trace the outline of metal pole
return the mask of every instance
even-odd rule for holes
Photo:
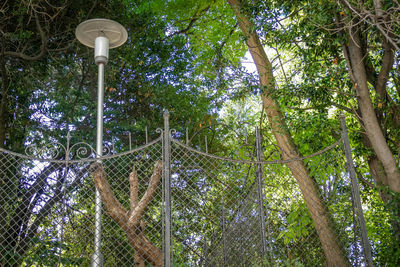
[[[170,267],[171,265],[172,252],[171,251],[171,195],[170,191],[171,187],[170,182],[170,141],[169,118],[169,113],[166,109],[164,112],[164,125],[163,160],[164,182],[165,200],[164,198],[165,216],[165,238],[164,243],[165,241],[164,248],[165,248],[164,255],[165,267]]]
[[[188,127],[186,127],[186,145],[189,145],[189,138],[188,133],[189,135]]]
[[[228,266],[226,256],[227,256],[226,245],[226,236],[225,229],[226,231],[225,220],[225,206],[224,197],[222,197],[222,226],[223,244],[223,266]]]
[[[102,156],[103,146],[103,115],[104,93],[104,70],[105,66],[104,63],[99,63],[98,66],[98,89],[97,110],[97,124],[96,153],[98,158]]]
[[[98,92],[97,115],[97,126],[96,149],[96,157],[100,158],[102,156],[103,146],[103,113],[104,91],[104,72],[105,64],[107,63],[109,54],[109,49],[118,47],[126,42],[128,35],[126,30],[122,25],[117,22],[105,19],[98,18],[85,21],[79,24],[75,32],[77,39],[83,44],[94,49],[94,60],[98,67]],[[101,199],[99,191],[96,188],[95,201],[95,228],[94,253],[91,259],[91,266],[103,266],[104,261],[100,251],[101,245]],[[101,162],[99,158],[98,162]]]
[[[260,221],[261,241],[262,249],[261,253],[262,257],[262,267],[264,264],[264,258],[266,253],[266,249],[265,222],[265,217],[263,205],[264,201],[262,186],[263,180],[262,166],[261,163],[257,163],[257,175],[258,195],[259,209],[260,217]],[[257,160],[258,162],[262,161],[262,153],[261,140],[261,136],[259,132],[258,127],[256,127],[256,154]]]
[[[131,134],[131,132],[128,133],[129,145],[129,150],[132,150]]]
[[[149,142],[148,137],[148,128],[146,125],[145,130],[145,140],[146,144],[148,144],[148,140]]]
[[[351,180],[352,188],[352,192],[354,195],[354,201],[361,230],[361,236],[366,260],[369,267],[372,267],[373,265],[370,246],[366,229],[366,226],[362,208],[360,195],[359,191],[359,187],[353,162],[351,151],[345,119],[344,114],[340,114],[340,119],[342,130],[342,138],[348,167]]]
[[[96,157],[99,158],[102,156],[103,146],[103,114],[104,92],[104,73],[105,63],[98,63],[98,88],[97,111],[97,131],[96,136]],[[95,198],[95,232],[94,249],[94,253],[92,256],[91,266],[98,267],[103,266],[104,262],[103,257],[101,253],[101,222],[102,210],[101,197],[99,192],[96,187]],[[98,160],[99,164],[102,160]]]
[[[203,257],[201,259],[200,266],[208,266],[208,260],[209,262],[208,255],[208,247],[207,240],[206,236],[204,236],[203,253]],[[203,265],[201,264],[204,260],[204,264]]]

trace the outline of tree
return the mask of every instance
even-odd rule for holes
[[[260,84],[263,88],[262,96],[264,108],[269,119],[274,136],[282,152],[283,159],[287,160],[298,157],[300,155],[294,144],[291,136],[286,127],[285,122],[278,104],[273,98],[270,92],[275,89],[275,84],[272,72],[272,66],[266,54],[257,34],[254,30],[254,26],[249,19],[241,3],[235,0],[227,0],[234,11],[238,19],[241,30],[245,36],[247,45],[255,63],[260,77]],[[309,173],[303,162],[299,161],[295,161],[287,163],[298,183],[318,233],[329,266],[344,266],[348,264],[338,241],[335,235],[335,232],[331,225],[331,219],[323,201],[320,197],[318,188]]]
[[[46,76],[48,68],[45,61],[50,59],[49,55],[62,54],[73,42],[72,33],[65,34],[81,17],[76,16],[78,6],[83,13],[90,14],[94,2],[86,1],[72,7],[67,2],[62,5],[52,5],[45,1],[39,1],[34,3],[22,1],[7,1],[2,4],[1,31],[1,49],[0,58],[1,80],[0,129],[0,146],[19,151],[23,150],[28,132],[27,128],[31,118],[35,113],[31,105],[30,101],[38,81]],[[48,187],[48,176],[61,171],[59,164],[51,164],[33,179],[32,175],[24,175],[21,161],[13,160],[14,166],[2,166],[0,185],[0,218],[1,229],[0,240],[2,264],[5,258],[11,258],[10,264],[20,264],[26,251],[32,244],[32,239],[43,220],[52,209],[60,200],[60,190],[63,179],[60,175],[53,197],[46,203],[42,203],[42,191]],[[38,214],[34,214],[33,209],[37,203],[44,206]],[[2,164],[7,164],[7,158],[3,153],[0,157]],[[34,180],[28,189],[26,183],[30,179]],[[33,222],[33,216],[38,215]]]
[[[351,115],[349,121],[353,132],[351,136],[359,170],[359,177],[365,186],[370,186],[379,191],[382,198],[391,214],[393,236],[397,237],[397,241],[390,241],[394,247],[398,247],[398,217],[399,212],[398,201],[398,191],[399,175],[398,164],[399,111],[398,74],[395,67],[398,61],[398,3],[390,1],[345,1],[298,1],[294,2],[282,1],[266,1],[263,5],[251,6],[250,10],[256,19],[258,26],[257,30],[264,38],[265,45],[275,46],[288,53],[290,57],[300,59],[297,63],[305,66],[301,69],[286,67],[285,79],[281,83],[282,90],[276,95],[282,104],[290,107],[286,114],[293,118],[305,113],[318,112],[323,113],[344,111]],[[292,132],[297,129],[304,131],[304,126],[291,127]],[[398,257],[394,255],[388,261],[398,262]],[[263,24],[266,17],[268,22]]]
[[[259,116],[265,137],[276,140],[282,151],[282,158],[288,159],[315,152],[338,138],[336,132],[325,129],[339,127],[335,117],[341,110],[349,113],[348,121],[365,205],[370,205],[367,211],[369,230],[373,234],[379,232],[377,225],[385,225],[384,236],[376,237],[375,256],[378,264],[395,263],[400,236],[398,195],[399,191],[398,157],[399,149],[399,75],[396,70],[399,52],[398,3],[394,1],[329,0],[315,1],[287,1],[283,0],[255,1],[176,0],[172,1],[87,1],[71,0],[59,5],[46,1],[26,2],[7,1],[2,10],[1,27],[2,52],[0,56],[1,83],[0,146],[21,152],[28,143],[62,140],[69,129],[80,134],[71,139],[72,143],[93,138],[96,91],[96,70],[92,60],[92,52],[74,41],[73,31],[78,23],[88,18],[105,16],[118,21],[128,28],[130,38],[126,44],[117,50],[111,50],[106,79],[105,124],[105,139],[114,139],[115,150],[120,151],[127,147],[127,133],[131,132],[134,142],[141,143],[145,126],[150,129],[150,138],[154,137],[152,129],[161,126],[161,110],[167,107],[174,116],[172,127],[177,128],[177,135],[182,135],[187,124],[194,125],[189,135],[210,127],[218,121],[218,111],[228,99],[245,99],[250,95],[261,95],[264,109]],[[44,171],[34,176],[21,175],[21,180],[10,181],[3,177],[18,177],[18,169],[0,170],[0,200],[12,199],[14,218],[5,216],[4,203],[0,203],[0,227],[6,227],[6,231],[0,231],[0,243],[4,233],[10,233],[9,224],[18,225],[16,218],[23,214],[27,215],[17,228],[27,224],[34,214],[27,212],[25,201],[39,203],[48,178],[64,171],[65,167],[53,166],[54,173]],[[335,241],[330,219],[324,203],[325,187],[315,185],[317,174],[310,172],[310,162],[295,161],[287,164],[300,185],[320,236],[324,249],[329,255],[342,253],[340,245]],[[235,137],[229,144],[221,141],[226,130],[208,131],[209,150],[232,150],[235,145]],[[248,48],[258,68],[258,75],[249,75],[240,62]],[[384,219],[389,210],[392,218],[391,228],[376,218]],[[4,184],[15,186],[15,195],[9,195]],[[386,205],[386,210],[381,209],[377,191]],[[270,123],[265,128],[263,117],[265,112]],[[30,179],[36,181],[36,187],[25,183]],[[390,242],[391,250],[379,244]],[[284,218],[298,218],[289,212]],[[397,241],[390,235],[390,231],[397,237]],[[316,214],[313,208],[323,215]]]
[[[293,66],[289,69],[282,68],[284,78],[279,83],[279,89],[268,92],[280,106],[282,113],[281,117],[287,120],[292,119],[291,124],[273,131],[280,133],[285,132],[286,127],[294,136],[294,143],[299,146],[301,152],[308,149],[302,142],[303,138],[299,133],[309,132],[296,119],[305,119],[315,122],[316,117],[321,125],[331,124],[337,128],[337,123],[332,122],[330,112],[339,109],[356,115],[352,119],[361,118],[361,109],[353,109],[353,100],[355,83],[350,81],[348,70],[352,70],[341,57],[343,45],[351,44],[350,39],[355,40],[347,31],[352,27],[365,28],[363,40],[370,36],[370,46],[370,52],[365,54],[363,58],[370,57],[368,69],[372,66],[384,76],[388,76],[386,68],[381,68],[380,60],[384,54],[375,47],[383,42],[378,41],[382,36],[391,37],[387,40],[394,48],[398,39],[396,7],[389,3],[381,4],[377,1],[374,2],[381,15],[375,16],[375,8],[370,3],[364,7],[361,3],[340,1],[342,5],[331,1],[298,1],[294,2],[284,1],[260,1],[256,2],[242,1],[241,3],[253,21],[252,27],[262,39],[261,43],[270,47],[278,47],[278,59],[282,58],[279,51],[293,57],[299,56],[302,60],[296,64],[306,63],[302,70]],[[232,15],[221,1],[205,1],[201,3],[176,1],[163,5],[158,1],[152,1],[151,7],[162,6],[173,25],[170,32],[185,35],[194,51],[201,50],[199,59],[210,62],[212,57],[209,53],[216,47],[220,49],[222,57],[222,68],[226,70],[235,65],[234,57],[243,49],[238,42],[234,21],[232,24]],[[394,101],[387,110],[383,108],[385,104],[376,98],[379,94],[372,93],[371,98],[375,103],[375,112],[381,110],[382,123],[386,124],[385,137],[393,157],[397,152],[396,142],[398,130],[394,127],[397,113],[393,107],[397,105],[395,84],[396,76],[392,70],[392,81],[386,94]],[[363,137],[354,142],[359,155],[371,163],[369,167],[377,181],[385,181],[384,177],[376,176],[385,169],[377,164],[377,158],[366,149],[365,145],[372,147]],[[388,155],[391,171],[394,171],[397,159]],[[239,48],[233,57],[225,56],[232,46]],[[393,203],[392,198],[386,197],[386,203]],[[307,146],[319,147],[314,141]],[[202,39],[196,36],[197,31],[201,31]],[[370,80],[379,74],[367,75]],[[203,45],[204,49],[199,49],[199,43]],[[382,20],[379,16],[385,17],[386,21]],[[390,51],[386,57],[390,60]],[[250,36],[245,34],[248,41]],[[384,77],[380,83],[385,82]],[[346,19],[346,23],[340,22]],[[374,119],[370,117],[366,121]],[[360,143],[364,139],[364,144]],[[313,127],[318,128],[312,123]]]
[[[44,79],[49,73],[49,62],[57,62],[54,58],[63,57],[74,43],[74,36],[72,31],[79,21],[92,15],[96,7],[97,14],[104,12],[105,6],[97,7],[95,1],[68,1],[61,4],[55,3],[51,4],[47,1],[38,1],[34,3],[23,1],[5,1],[1,8],[3,15],[0,22],[2,51],[0,60],[1,66],[1,101],[0,124],[0,147],[4,147],[19,151],[23,146],[25,137],[28,130],[20,125],[29,125],[28,121],[35,112],[29,102],[35,90],[39,86],[38,82]]]
[[[190,119],[198,121],[211,111],[207,94],[196,89],[202,83],[192,79],[193,65],[181,36],[165,39],[165,23],[146,11],[137,13],[132,9],[125,9],[122,1],[70,1],[60,3],[45,1],[7,1],[2,5],[1,30],[1,82],[0,147],[19,152],[24,151],[27,145],[38,144],[43,145],[56,142],[65,143],[68,130],[77,131],[70,140],[71,144],[85,140],[93,140],[95,120],[96,86],[96,68],[92,61],[92,51],[75,42],[74,32],[77,25],[84,20],[93,17],[107,17],[118,21],[128,28],[130,39],[124,48],[118,50],[119,56],[112,49],[106,79],[105,140],[114,138],[116,151],[128,148],[127,131],[131,132],[135,144],[144,140],[144,128],[148,126],[151,138],[155,136],[154,131],[161,124],[161,112],[165,107],[177,115],[176,125],[183,126]],[[46,216],[60,206],[67,191],[63,190],[64,174],[86,172],[84,167],[72,170],[62,164],[50,164],[40,169],[40,173],[28,174],[19,168],[22,162],[14,162],[16,168],[11,168],[5,155],[0,155],[1,163],[8,166],[0,169],[0,244],[3,256],[12,257],[17,265],[21,263],[36,239],[41,237],[36,232],[46,220]],[[79,188],[83,178],[78,176],[73,184]],[[57,159],[62,160],[71,156],[60,153]],[[57,178],[56,189],[52,183],[53,177]],[[48,191],[53,189],[55,193],[47,198]]]
[[[376,183],[387,187],[398,195],[400,191],[400,172],[397,158],[394,154],[400,150],[395,144],[399,142],[399,136],[395,134],[400,126],[399,112],[400,108],[398,101],[400,94],[393,96],[393,86],[397,86],[394,81],[399,80],[393,69],[398,60],[398,35],[396,22],[398,18],[396,11],[398,7],[389,4],[385,5],[381,0],[373,1],[372,6],[363,7],[359,1],[351,2],[345,0],[338,6],[346,8],[346,14],[337,21],[340,31],[348,41],[342,48],[343,54],[348,67],[349,76],[356,92],[358,106],[357,113],[360,117],[360,123],[365,131],[363,137],[365,146],[373,149],[374,153],[368,160],[369,166]],[[390,204],[394,199],[389,194],[382,192],[382,199],[389,204],[389,209],[395,217],[393,226],[396,237],[400,242],[400,228],[398,220],[400,213],[400,207],[395,204]],[[380,54],[378,62],[373,59],[377,52],[369,48],[373,43],[377,46]],[[372,33],[370,38],[366,33],[365,29]],[[373,13],[368,12],[368,8],[372,9]],[[392,80],[390,76],[392,71]]]
[[[107,180],[106,174],[100,165],[92,165],[91,170],[96,186],[100,193],[101,197],[108,212],[113,219],[120,225],[127,235],[128,238],[131,245],[135,250],[134,261],[137,266],[145,266],[145,260],[155,266],[163,266],[163,258],[161,250],[153,245],[149,239],[144,234],[145,223],[142,219],[148,205],[153,198],[161,179],[162,169],[162,164],[160,161],[155,164],[152,176],[151,176],[148,187],[142,198],[141,198],[139,202],[138,193],[139,188],[138,183],[138,176],[134,166],[129,178],[130,188],[130,209],[126,210],[116,198]]]

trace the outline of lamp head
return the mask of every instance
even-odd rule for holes
[[[75,34],[78,40],[83,44],[87,46],[95,49],[95,60],[96,64],[102,63],[106,64],[108,60],[108,50],[111,48],[115,48],[120,46],[126,42],[127,38],[127,31],[122,25],[117,22],[111,20],[98,18],[99,19],[91,19],[80,23],[76,29]]]

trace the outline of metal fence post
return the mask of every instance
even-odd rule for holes
[[[351,180],[352,190],[353,197],[357,215],[361,230],[361,236],[365,258],[369,267],[372,267],[373,265],[370,246],[366,229],[365,221],[361,204],[358,181],[357,182],[356,174],[353,162],[349,140],[348,135],[344,114],[340,114],[340,119],[342,130],[342,137],[347,164]]]
[[[171,142],[170,138],[169,119],[169,113],[166,109],[164,112],[164,121],[163,144],[163,164],[164,186],[164,201],[165,223],[164,250],[164,257],[165,267],[171,267],[171,259],[172,255],[171,250],[171,195],[170,191],[171,187],[170,182],[170,154],[171,150],[170,146]]]
[[[265,220],[264,208],[263,206],[264,200],[262,187],[263,181],[263,176],[262,167],[261,163],[257,163],[256,175],[257,175],[258,197],[259,206],[260,220],[261,242],[262,248],[261,252],[262,260],[262,264],[263,266],[264,259],[266,252],[266,251]],[[260,162],[262,161],[262,155],[261,136],[259,132],[258,127],[256,127],[256,153],[257,161]]]
[[[103,115],[104,93],[104,74],[105,64],[101,62],[98,65],[98,94],[97,113],[96,152],[96,157],[101,159],[103,150]],[[98,267],[102,267],[104,264],[104,260],[103,256],[101,252],[101,240],[102,228],[101,230],[102,206],[101,197],[99,192],[97,188],[95,190],[95,220],[94,253],[91,260],[91,266]],[[97,161],[101,164],[101,160]]]
[[[225,204],[224,197],[222,197],[222,230],[223,248],[223,266],[228,266],[226,257],[227,253],[226,248],[226,233],[225,216]]]

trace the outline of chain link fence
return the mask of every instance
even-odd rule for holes
[[[317,230],[304,195],[286,161],[279,160],[265,161],[266,148],[262,148],[259,143],[247,160],[223,158],[193,149],[172,137],[167,124],[159,138],[139,148],[123,153],[105,156],[97,160],[93,148],[83,143],[64,146],[55,143],[49,148],[27,149],[27,156],[0,149],[0,266],[90,266],[94,251],[95,203],[95,192],[97,187],[103,201],[101,250],[104,266],[326,266],[327,257],[320,240],[324,238]],[[343,255],[353,266],[367,265],[365,246],[362,241],[362,221],[355,204],[354,191],[342,147],[339,141],[322,152],[302,160],[319,190],[319,196],[325,204],[335,235],[335,241],[341,246]]]

